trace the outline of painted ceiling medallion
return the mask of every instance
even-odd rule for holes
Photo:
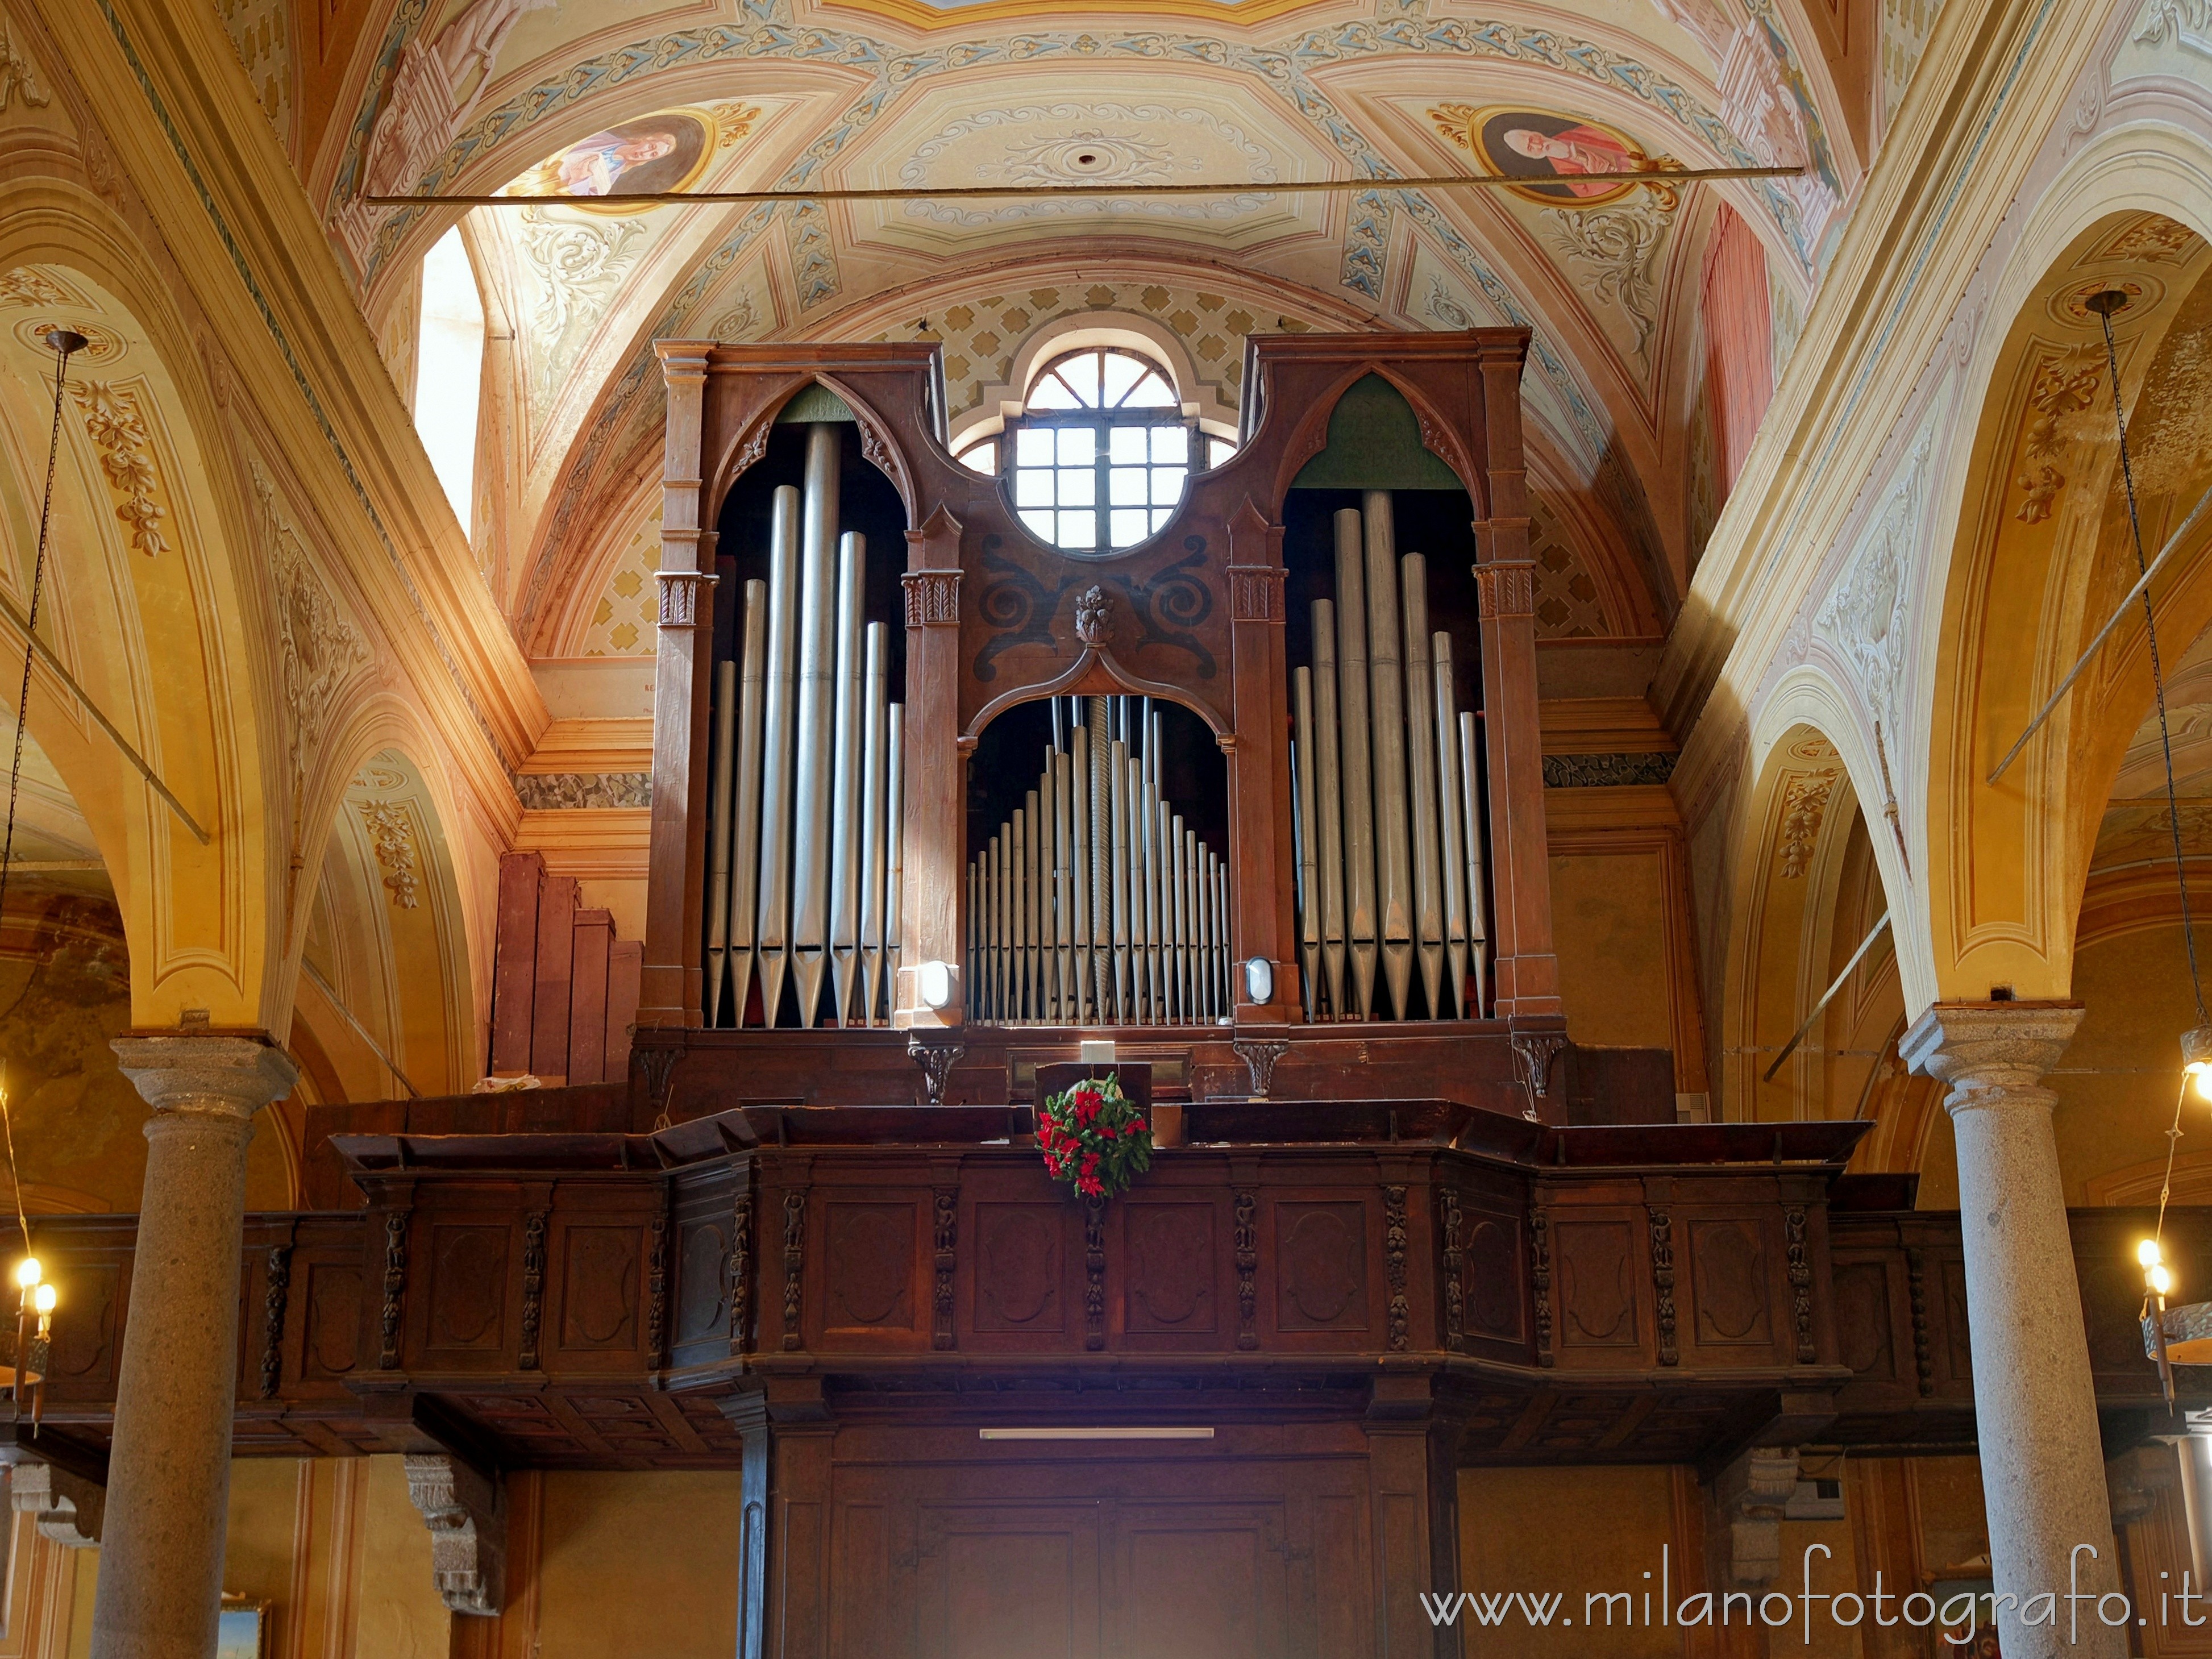
[[[1263,192],[1167,200],[1112,198],[1111,187],[1163,185],[1203,178],[1246,178],[1265,184],[1277,176],[1273,155],[1238,127],[1205,108],[1151,104],[1071,102],[979,111],[957,118],[921,145],[900,169],[899,182],[908,186],[953,181],[1100,191],[1103,199],[1074,200],[1048,197],[981,209],[957,203],[921,201],[909,204],[908,214],[939,222],[967,226],[1078,212],[1130,214],[1188,219],[1220,219],[1253,211],[1268,200]]]
[[[621,206],[619,198],[688,189],[700,179],[719,149],[728,147],[750,131],[760,112],[746,106],[730,104],[714,109],[684,107],[666,109],[611,125],[577,140],[544,158],[507,185],[502,195],[559,197],[599,212],[635,212],[640,206]]]
[[[1472,155],[1486,174],[1528,181],[1511,191],[1526,200],[1554,208],[1586,209],[1607,205],[1638,190],[1654,191],[1662,210],[1672,210],[1678,194],[1673,187],[1656,183],[1615,183],[1589,176],[1639,172],[1680,166],[1673,158],[1650,155],[1626,133],[1582,116],[1526,108],[1448,104],[1433,106],[1428,113],[1438,133]]]

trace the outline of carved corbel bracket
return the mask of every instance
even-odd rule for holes
[[[433,1580],[446,1606],[453,1613],[483,1617],[501,1612],[506,1519],[503,1486],[495,1476],[488,1478],[459,1459],[444,1453],[409,1453],[403,1457],[410,1498],[431,1532]]]
[[[97,1547],[101,1540],[106,1496],[105,1488],[94,1481],[43,1462],[27,1461],[14,1464],[9,1480],[10,1502],[15,1513],[33,1515],[39,1533],[52,1542],[71,1548]]]
[[[965,1052],[964,1045],[925,1042],[916,1037],[909,1037],[908,1054],[923,1071],[927,1105],[943,1105],[945,1091],[951,1072]]]

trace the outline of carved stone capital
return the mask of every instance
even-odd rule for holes
[[[286,1095],[298,1077],[297,1067],[282,1050],[263,1037],[191,1031],[188,1028],[173,1034],[139,1034],[112,1039],[111,1047],[118,1057],[119,1067],[157,1114],[175,1113],[249,1122],[261,1107]]]
[[[1934,1077],[1949,1086],[1945,1105],[1954,1115],[1967,1111],[2014,1108],[2049,1112],[2057,1097],[2040,1081],[2062,1054],[2086,1012],[2080,1005],[2048,1002],[1939,1003],[1927,1009],[1900,1041],[1900,1056],[1914,1073]]]
[[[104,1522],[105,1489],[94,1481],[42,1462],[26,1461],[14,1464],[9,1480],[10,1500],[15,1512],[33,1516],[40,1534],[52,1541],[70,1548],[96,1547],[100,1542]]]
[[[1495,561],[1475,565],[1474,571],[1477,585],[1479,615],[1483,617],[1534,617],[1534,561]]]
[[[901,577],[905,599],[905,620],[908,626],[957,626],[959,620],[960,570],[910,571]]]
[[[449,1455],[409,1453],[403,1458],[410,1498],[431,1531],[433,1580],[446,1606],[455,1613],[494,1617],[501,1610],[505,1522],[503,1488]]]
[[[1231,612],[1232,621],[1279,622],[1284,619],[1283,589],[1285,573],[1280,567],[1231,566],[1228,573],[1231,581]]]
[[[656,572],[659,586],[659,626],[664,629],[678,628],[687,629],[712,624],[711,605],[702,605],[702,595],[720,580],[714,574],[694,571],[663,571]]]

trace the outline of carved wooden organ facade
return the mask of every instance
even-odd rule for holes
[[[1523,1080],[1544,1096],[1563,1035],[1547,881],[1519,396],[1524,331],[1256,337],[1250,343],[1242,442],[1215,466],[1190,470],[1179,507],[1127,549],[1071,553],[1037,535],[1008,482],[960,464],[940,441],[941,380],[931,345],[660,345],[669,394],[650,887],[640,1022],[645,1049],[744,1053],[775,1099],[775,1068],[822,1031],[959,1046],[969,1060],[953,1097],[1003,1100],[1022,1060],[1083,1029],[1131,1026],[1187,1063],[1205,1046],[1262,1037],[1302,1048],[1349,1023],[1428,1039],[1434,1074],[1506,1082],[1517,1039]],[[817,1103],[886,1098],[826,1085]],[[694,1090],[729,1067],[684,1066]],[[1373,410],[1398,446],[1377,459]]]

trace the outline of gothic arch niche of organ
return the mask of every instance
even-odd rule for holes
[[[703,1020],[708,1027],[887,1026],[899,951],[905,638],[899,619],[906,514],[894,486],[865,453],[860,428],[841,398],[817,384],[802,390],[778,412],[758,458],[733,482],[717,516],[708,781],[708,878],[705,892]]]
[[[1225,769],[1213,736],[1200,716],[1165,699],[1106,693],[1024,702],[1000,715],[982,734],[968,766],[967,966],[971,1016],[1005,1024],[1155,1025],[1224,1023],[1233,1018]]]
[[[1301,469],[1285,500],[1285,642],[1289,663],[1299,964],[1303,1010],[1309,1021],[1483,1018],[1490,1002],[1490,888],[1473,504],[1454,472],[1422,444],[1413,410],[1388,382],[1372,374],[1354,385],[1330,416],[1328,445]]]

